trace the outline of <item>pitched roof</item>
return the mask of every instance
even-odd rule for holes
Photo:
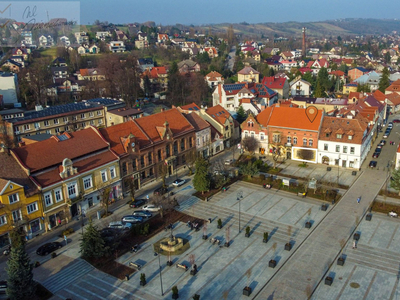
[[[193,103],[182,106],[180,108],[185,111],[199,111],[200,109],[200,107],[196,104],[193,101]]]
[[[85,129],[70,133],[65,133],[60,136],[54,136],[52,138],[17,148],[10,150],[13,151],[23,165],[30,169],[31,172],[35,172],[50,167],[60,164],[65,158],[74,159],[103,149],[107,149],[109,144],[102,138],[96,128],[92,127],[89,127]]]
[[[375,98],[376,99],[381,102],[384,101],[385,101],[386,97],[386,95],[379,90],[377,90],[372,93],[372,94]]]
[[[301,129],[318,131],[323,117],[323,110],[318,110],[318,114],[312,123],[307,116],[304,108],[286,107],[279,107],[273,106],[267,108],[259,114],[258,114],[256,118],[259,123],[265,127],[268,126],[280,127]]]
[[[158,132],[157,127],[164,127],[165,122],[168,122],[169,127],[173,135],[179,135],[187,133],[194,130],[194,128],[178,109],[174,108],[169,110],[148,116],[137,119],[134,120],[139,126],[153,142],[161,141],[160,133]]]
[[[225,125],[227,119],[231,116],[229,112],[226,110],[220,105],[217,105],[206,109],[206,113],[209,115],[218,122],[223,125]]]
[[[282,77],[277,78],[273,76],[269,77],[264,77],[261,83],[264,84],[265,84],[266,87],[273,89],[283,89],[284,85],[286,81],[286,78]]]
[[[252,66],[245,66],[243,69],[238,72],[238,74],[244,75],[248,75],[252,73],[253,74],[260,74],[260,72],[259,72],[251,67]]]
[[[11,181],[20,185],[24,187],[26,195],[30,195],[34,194],[38,191],[34,183],[30,180],[28,176],[17,162],[12,155],[8,155],[7,153],[0,153],[0,166],[1,164],[0,173],[0,192],[4,188],[8,181]]]
[[[365,130],[369,127],[365,119],[356,118],[354,119],[325,116],[321,126],[321,132],[330,133],[328,137],[326,134],[321,134],[319,138],[320,140],[341,142],[353,144],[361,144],[363,140]],[[342,134],[342,138],[338,138],[336,134]],[[350,134],[352,137],[350,140],[348,137]]]
[[[196,132],[199,131],[203,130],[210,127],[210,124],[208,123],[195,113],[191,113],[187,114],[183,113],[184,117],[190,122],[195,129]]]

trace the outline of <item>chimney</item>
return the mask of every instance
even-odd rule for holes
[[[306,55],[306,29],[304,26],[302,29],[303,36],[302,43],[302,54],[304,58]]]

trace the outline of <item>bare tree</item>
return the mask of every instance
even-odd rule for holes
[[[111,191],[111,187],[107,185],[102,187],[98,190],[101,200],[101,206],[104,207],[105,211],[105,215],[108,216],[108,209],[110,202],[109,203],[109,198]]]
[[[245,137],[242,141],[242,145],[246,151],[251,152],[249,153],[254,153],[259,147],[259,142],[255,137],[249,136],[247,137]]]

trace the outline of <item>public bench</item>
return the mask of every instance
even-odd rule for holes
[[[134,262],[130,262],[129,265],[130,266],[137,268],[139,271],[141,269],[141,265]]]
[[[178,264],[180,263],[176,264],[176,267],[179,268],[184,269],[186,272],[188,269],[188,267],[186,265],[182,264]]]

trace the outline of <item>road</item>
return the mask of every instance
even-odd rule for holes
[[[233,46],[230,51],[228,56],[227,61],[226,67],[231,71],[233,71],[234,66],[235,62],[236,48],[236,46]]]

